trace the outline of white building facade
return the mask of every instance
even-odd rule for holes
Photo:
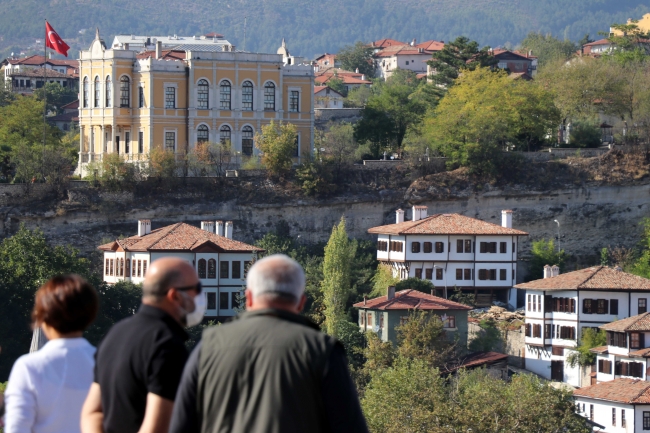
[[[585,328],[595,329],[621,318],[626,318],[647,311],[647,303],[650,296],[650,280],[626,273],[620,270],[601,266],[584,269],[560,275],[557,267],[546,266],[545,271],[545,278],[517,285],[516,289],[526,289],[525,349],[526,369],[548,379],[565,382],[577,387],[591,385],[583,382],[579,366],[571,367],[567,362],[567,358],[572,352]]]
[[[104,281],[113,284],[122,281],[129,281],[139,285],[143,282],[148,268],[154,260],[164,257],[179,257],[194,266],[202,284],[207,307],[206,317],[216,319],[234,316],[237,309],[243,301],[243,288],[245,284],[245,275],[250,265],[263,250],[259,248],[232,239],[233,225],[232,221],[201,221],[201,229],[181,222],[152,231],[150,220],[138,220],[138,235],[98,246],[104,253]]]
[[[411,221],[404,221],[404,210],[396,210],[396,224],[371,228],[368,232],[377,235],[377,259],[391,266],[393,270],[393,275],[402,279],[413,277],[431,281],[443,297],[448,296],[450,289],[456,287],[466,292],[475,294],[478,305],[489,305],[495,300],[505,301],[508,289],[516,284],[517,272],[517,257],[519,237],[529,234],[512,228],[512,211],[506,210],[502,212],[502,226],[457,214],[439,214],[428,216],[427,206],[414,206],[412,210],[413,217]]]

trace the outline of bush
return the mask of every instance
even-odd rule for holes
[[[595,148],[601,146],[601,130],[596,124],[589,122],[576,122],[572,124],[572,128],[570,134],[570,141],[568,147],[579,148]]]
[[[306,196],[322,196],[330,194],[336,191],[336,185],[332,183],[332,175],[327,166],[323,164],[312,162],[307,162],[298,167],[296,171],[296,181]]]

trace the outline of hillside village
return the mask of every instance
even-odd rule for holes
[[[311,59],[295,54],[283,38],[275,54],[246,52],[215,31],[199,36],[118,35],[106,42],[99,29],[79,58],[62,60],[40,55],[7,57],[0,64],[0,212],[3,216],[0,249],[0,291],[7,300],[0,313],[0,382],[6,380],[13,361],[29,349],[29,313],[34,291],[53,274],[75,272],[93,282],[106,308],[86,334],[95,345],[113,323],[134,313],[147,269],[158,257],[180,257],[196,270],[206,303],[205,320],[189,334],[194,345],[204,329],[229,320],[244,310],[243,286],[251,265],[266,255],[283,252],[306,268],[306,316],[345,345],[351,372],[371,431],[451,431],[487,431],[490,417],[500,418],[497,431],[628,432],[650,430],[650,310],[650,220],[647,216],[650,158],[650,14],[623,24],[612,24],[605,38],[573,42],[531,32],[517,47],[493,48],[461,36],[452,41],[383,39],[360,42]],[[496,408],[477,389],[491,389],[504,406]],[[399,400],[394,418],[386,418],[386,401]],[[594,191],[610,187],[604,199]]]

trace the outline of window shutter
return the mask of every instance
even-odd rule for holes
[[[618,315],[618,300],[614,299],[610,301],[610,305],[609,309],[610,311],[610,315]]]
[[[525,324],[525,335],[526,337],[530,337],[531,335],[531,324]]]
[[[609,301],[607,300],[603,300],[604,302],[604,314],[607,314],[609,310]]]
[[[552,311],[553,299],[551,295],[545,295],[544,300],[544,312],[550,312]]]
[[[615,364],[615,375],[621,375],[621,364],[623,364],[619,361],[618,360]]]
[[[551,325],[549,324],[545,324],[544,327],[544,338],[546,339],[550,339],[551,337]]]
[[[639,332],[639,344],[640,348],[645,348],[645,333],[641,332],[640,334]]]
[[[598,372],[604,372],[604,360],[600,359],[598,361]]]
[[[569,301],[569,312],[571,313],[575,313],[575,300],[572,298],[570,298]]]
[[[463,240],[459,240],[461,239],[457,240],[457,253],[463,253]]]
[[[486,246],[486,242],[480,242],[480,253],[486,253],[487,248]]]

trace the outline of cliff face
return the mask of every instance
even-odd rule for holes
[[[586,186],[549,191],[539,191],[523,189],[495,189],[486,184],[479,193],[474,189],[450,190],[437,187],[384,190],[372,193],[348,194],[333,200],[297,199],[287,197],[269,204],[234,198],[210,199],[200,195],[167,194],[148,201],[136,198],[131,194],[100,194],[93,190],[71,190],[68,194],[71,199],[54,209],[50,206],[40,209],[38,204],[0,207],[2,218],[0,228],[6,236],[17,230],[21,222],[31,228],[40,227],[52,242],[70,245],[89,253],[105,239],[135,234],[137,219],[147,218],[152,220],[154,228],[180,221],[197,223],[202,220],[234,220],[234,238],[250,242],[273,230],[280,221],[287,222],[293,236],[299,236],[303,242],[326,241],[333,225],[343,216],[347,219],[349,236],[370,239],[367,228],[395,222],[394,210],[401,207],[407,210],[406,219],[411,218],[410,206],[416,204],[427,205],[430,213],[458,213],[499,224],[502,209],[513,209],[513,227],[531,233],[521,244],[522,257],[526,257],[532,240],[555,237],[557,232],[556,218],[560,223],[561,246],[581,265],[592,264],[601,248],[609,246],[635,246],[641,232],[640,221],[649,214],[650,183],[622,186]]]

